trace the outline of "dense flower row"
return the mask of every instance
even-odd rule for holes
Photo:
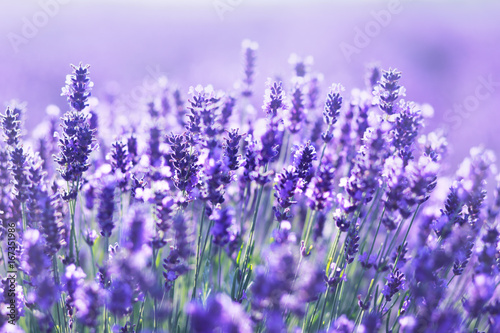
[[[16,226],[19,277],[15,294],[8,293],[8,279],[0,287],[0,332],[301,332],[500,332],[500,300],[495,290],[499,280],[497,215],[500,211],[500,183],[490,203],[486,199],[486,181],[495,173],[493,152],[475,147],[452,177],[439,173],[448,147],[441,131],[425,132],[425,119],[432,115],[431,107],[402,99],[407,96],[400,71],[370,66],[365,87],[348,93],[341,84],[333,84],[323,93],[323,76],[312,70],[312,57],[291,56],[292,75],[285,81],[268,79],[261,114],[255,106],[254,89],[258,44],[246,40],[243,45],[244,74],[233,90],[223,93],[210,86],[190,87],[187,100],[183,91],[162,78],[140,109],[122,116],[123,106],[113,99],[93,99],[89,65],[74,65],[61,94],[67,97],[70,109],[59,118],[58,107],[49,106],[46,120],[32,137],[25,134],[22,121],[28,116],[25,105],[11,102],[0,118],[4,141],[0,146],[0,236],[6,273],[7,229],[13,222]],[[10,303],[16,308],[16,328],[7,322]]]

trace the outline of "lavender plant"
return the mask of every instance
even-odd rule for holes
[[[140,120],[102,128],[96,117],[117,106],[105,99],[91,108],[89,66],[75,65],[62,91],[71,108],[60,118],[59,149],[52,161],[49,155],[55,149],[48,139],[33,146],[23,127],[23,117],[30,115],[18,104],[11,104],[0,118],[4,137],[0,147],[0,233],[1,245],[0,332],[349,332],[499,332],[500,323],[498,228],[499,186],[489,201],[486,184],[496,172],[494,154],[483,147],[474,148],[454,175],[442,174],[448,146],[440,131],[428,132],[425,127],[427,114],[418,103],[405,100],[404,75],[396,69],[368,68],[366,87],[347,92],[341,84],[331,84],[324,97],[321,93],[328,78],[314,71],[312,57],[291,56],[292,76],[267,81],[261,114],[246,111],[255,110],[259,45],[247,40],[243,43],[244,77],[224,93],[199,85],[186,90],[161,77],[153,94],[144,101]],[[57,120],[53,112],[48,113],[46,137],[53,137]]]

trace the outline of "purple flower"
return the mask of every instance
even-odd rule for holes
[[[484,274],[480,274],[473,277],[472,282],[468,287],[467,298],[463,300],[463,304],[464,308],[471,317],[476,317],[482,313],[484,307],[489,300],[493,296],[495,287],[495,283],[492,277]]]
[[[88,230],[86,231],[84,239],[87,244],[91,247],[94,245],[95,241],[98,237],[98,235],[96,231],[92,229],[93,230]]]
[[[453,265],[453,273],[456,275],[461,275],[469,262],[470,259],[472,254],[473,246],[474,248],[474,243],[469,241],[463,247],[456,255],[455,257],[455,261]]]
[[[6,144],[12,147],[16,147],[20,144],[21,126],[21,122],[19,119],[19,113],[15,112],[8,107],[4,115],[0,115],[1,124],[4,134],[4,140]]]
[[[122,317],[126,315],[131,313],[132,309],[132,290],[129,284],[119,278],[114,280],[113,280],[110,288],[108,291],[108,295],[106,304],[110,312],[118,317]]]
[[[35,279],[38,277],[43,275],[46,270],[50,267],[50,261],[49,257],[45,253],[44,249],[44,245],[39,231],[34,229],[29,229],[24,232],[23,247],[23,255],[21,259],[21,267],[27,274]]]
[[[211,233],[213,237],[213,243],[221,247],[223,247],[228,244],[232,237],[234,237],[235,232],[234,228],[235,228],[234,210],[230,207],[227,207],[223,209],[217,209],[213,211],[211,217],[210,217],[214,224],[211,230]]]
[[[381,77],[381,70],[379,64],[375,63],[372,63],[367,66],[366,76],[365,81],[366,81],[366,85],[371,91],[376,86],[377,86],[379,81]]]
[[[275,123],[276,119],[281,118],[284,112],[289,109],[286,99],[285,93],[281,82],[274,82],[269,78],[266,83],[266,90],[264,96],[264,102],[263,109],[271,123]]]
[[[187,273],[189,270],[188,262],[189,258],[194,252],[191,246],[193,241],[190,228],[187,224],[185,216],[181,214],[178,214],[174,216],[173,224],[174,236],[174,245],[172,246],[169,254],[163,262],[163,268],[166,270],[162,273],[165,279],[165,287],[168,292],[171,288],[174,281],[180,276]]]
[[[109,156],[111,162],[112,170],[115,174],[118,169],[124,174],[130,169],[129,158],[127,148],[127,144],[119,140],[112,143],[112,147]]]
[[[362,325],[361,331],[364,333],[375,333],[379,332],[379,330],[382,324],[382,321],[381,314],[377,312],[372,311],[365,315],[362,322],[361,327]]]
[[[358,259],[364,269],[369,269],[375,265],[376,264],[377,256],[376,254],[371,254],[369,257],[367,252],[362,252],[364,253],[360,255]]]
[[[237,100],[235,97],[228,95],[227,94],[224,98],[223,107],[222,105],[221,113],[220,117],[217,120],[221,126],[222,128],[226,128],[229,122],[229,118],[232,116]]]
[[[481,250],[478,254],[478,259],[477,266],[475,269],[476,274],[484,274],[492,276],[496,276],[499,272],[498,261],[497,257],[498,253],[497,249],[499,238],[499,233],[496,228],[488,228],[485,235],[481,238],[483,245]]]
[[[346,315],[343,314],[332,323],[332,326],[328,332],[329,333],[350,333],[354,331],[354,327],[355,327],[354,323],[347,318]]]
[[[220,93],[214,91],[213,87],[209,85],[206,87],[199,85],[195,87],[190,87],[189,93],[192,97],[189,100],[189,105],[187,108],[190,112],[188,119],[187,129],[193,136],[196,141],[199,135],[204,134],[207,140],[214,137],[219,131],[214,127],[215,125],[216,114],[221,105],[222,97]]]
[[[15,196],[21,203],[26,202],[29,198],[29,190],[30,182],[28,176],[28,155],[29,154],[25,153],[24,147],[16,148],[10,151],[10,166],[11,174],[13,181],[13,187],[12,189]]]
[[[185,120],[186,111],[185,106],[185,102],[181,94],[181,92],[179,88],[175,89],[173,93],[173,97],[175,102],[177,116],[177,120],[179,124],[182,128],[187,128],[188,125]]]
[[[90,166],[89,160],[89,156],[92,151],[96,149],[94,142],[95,133],[89,126],[87,115],[76,111],[69,111],[62,118],[62,125],[63,130],[62,137],[59,138],[59,143],[60,151],[59,155],[55,156],[55,162],[61,166],[57,169],[63,179],[71,183],[76,182],[80,180],[84,172],[88,170]],[[76,198],[77,188],[70,188],[69,192],[65,195],[71,198]]]
[[[397,153],[403,160],[405,167],[409,161],[413,159],[412,146],[418,134],[419,129],[423,126],[421,112],[414,103],[406,103],[401,107],[401,111],[397,116],[393,136],[393,144]]]
[[[256,42],[247,39],[242,42],[242,46],[244,65],[244,76],[242,81],[243,85],[242,96],[247,97],[251,97],[253,92],[253,85],[255,76],[256,58],[256,52],[259,46]]]
[[[156,213],[155,211],[157,221],[156,222],[158,229],[165,233],[170,229],[172,222],[172,215],[176,208],[174,199],[168,196],[162,191],[156,191],[155,194],[155,201],[156,207],[155,205]]]
[[[222,294],[218,294],[214,297],[209,298],[205,307],[198,303],[194,302],[189,303],[186,310],[190,317],[191,321],[191,328],[193,332],[200,333],[207,333],[217,331],[219,328],[221,332],[248,333],[253,332],[252,327],[252,322],[241,305],[238,303],[232,301],[227,295]]]
[[[273,207],[274,212],[278,222],[292,218],[288,213],[289,209],[296,201],[294,201],[294,195],[299,191],[300,187],[298,174],[294,166],[289,166],[283,169],[283,172],[276,175],[274,188],[275,190],[274,195],[277,200],[277,206]]]
[[[50,196],[43,190],[38,197],[38,204],[42,212],[41,221],[42,232],[45,238],[45,245],[46,253],[50,256],[55,255],[64,243],[63,234],[63,225],[59,218],[59,215],[56,209],[56,202],[59,198],[58,194]]]
[[[148,153],[150,160],[150,165],[155,167],[159,167],[161,163],[161,160],[162,154],[160,150],[160,140],[162,133],[159,127],[155,125],[149,129],[149,139],[148,143],[149,145],[148,149]]]
[[[98,322],[98,318],[101,313],[101,307],[103,303],[103,293],[98,284],[93,282],[77,289],[75,297],[75,307],[77,311],[77,315],[78,317],[84,325],[93,328],[97,328]]]
[[[115,209],[115,197],[116,181],[111,177],[109,177],[104,180],[104,183],[99,196],[99,204],[97,216],[97,221],[101,229],[101,235],[105,237],[110,237],[113,229],[114,229],[114,221],[113,217]]]
[[[309,79],[306,84],[306,108],[309,110],[315,110],[317,107],[319,97],[320,93],[320,87],[319,89],[320,84],[323,79],[323,75],[319,74],[313,74]]]
[[[328,93],[323,112],[323,118],[324,122],[328,125],[327,131],[322,134],[322,137],[325,142],[330,142],[333,137],[333,125],[337,122],[340,111],[339,111],[342,105],[343,100],[340,93],[346,89],[340,84],[333,84],[330,89],[329,93]]]
[[[76,267],[74,264],[70,264],[66,269],[65,273],[62,278],[62,282],[67,295],[65,304],[68,314],[72,323],[73,319],[72,318],[73,316],[76,298],[76,293],[78,288],[82,287],[86,275],[80,267]]]
[[[241,138],[245,135],[238,134],[238,129],[232,129],[228,134],[228,138],[225,138],[225,143],[223,147],[224,151],[224,163],[226,167],[230,170],[234,171],[238,169],[241,164],[239,160],[240,155],[237,155],[239,150]]]
[[[382,291],[382,293],[385,297],[387,302],[390,302],[392,298],[398,291],[406,289],[405,285],[406,279],[404,274],[397,268],[392,272],[390,273],[387,278],[387,282]]]
[[[326,208],[333,201],[334,193],[333,194],[334,185],[335,171],[333,167],[323,164],[318,171],[317,175],[313,178],[307,190],[306,191],[306,195],[309,199],[308,204],[311,209],[316,210],[322,210]]]
[[[189,134],[186,133],[182,135],[171,134],[165,139],[170,146],[170,151],[166,157],[173,169],[173,180],[175,185],[180,191],[184,191],[189,195],[198,183],[198,171],[201,167],[198,163],[198,153],[196,149],[192,149],[190,142],[192,138]]]
[[[287,123],[287,127],[292,134],[298,133],[302,127],[302,123],[306,117],[306,113],[304,97],[304,80],[299,78],[295,78],[293,82],[292,97],[292,106],[289,112]]]
[[[73,69],[73,74],[66,76],[66,86],[62,90],[62,96],[67,96],[68,101],[71,107],[75,110],[79,112],[83,110],[87,105],[88,107],[87,101],[91,94],[90,91],[93,86],[93,82],[90,81],[89,72],[89,65],[83,66],[80,62],[79,66],[71,65]]]
[[[344,250],[345,260],[346,260],[348,264],[353,262],[355,254],[358,252],[359,248],[359,239],[360,241],[359,232],[359,225],[355,225],[350,227],[345,239]]]
[[[291,54],[288,61],[290,65],[292,65],[293,68],[295,73],[294,73],[296,77],[307,77],[310,72],[310,68],[313,64],[314,61],[312,56],[308,56],[304,58],[304,59],[297,55],[298,54],[292,53],[294,54]]]
[[[379,106],[381,110],[385,111],[389,116],[397,112],[395,108],[395,103],[399,96],[404,96],[404,87],[398,85],[398,81],[401,77],[401,72],[397,71],[397,69],[390,69],[387,71],[383,70],[382,74],[382,78],[379,82],[379,89],[375,91],[380,100]]]
[[[347,232],[350,228],[351,223],[347,218],[346,214],[340,209],[336,209],[333,213],[333,219],[340,232]]]
[[[146,215],[143,208],[136,205],[131,207],[127,215],[125,224],[127,227],[127,240],[124,247],[128,249],[132,254],[141,251],[142,247],[150,241],[151,236],[149,233],[152,228],[151,224],[146,219]]]

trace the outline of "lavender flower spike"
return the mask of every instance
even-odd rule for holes
[[[272,121],[280,114],[289,109],[286,101],[285,93],[281,82],[274,82],[269,78],[266,83],[267,88],[265,92],[263,110],[267,114],[268,118]]]
[[[71,107],[75,110],[79,112],[83,110],[87,105],[88,107],[87,101],[91,94],[90,91],[93,86],[93,82],[90,81],[89,72],[89,65],[82,66],[81,62],[78,66],[72,65],[71,66],[73,69],[73,73],[67,76],[66,81],[66,86],[62,88],[61,96],[67,96],[68,101]]]
[[[242,93],[243,97],[251,97],[253,93],[252,86],[254,82],[255,74],[255,70],[256,52],[259,46],[257,43],[247,39],[242,42],[242,47],[244,59],[244,77],[242,81],[244,85]]]
[[[340,84],[333,84],[330,89],[330,92],[328,93],[323,112],[323,117],[324,121],[328,126],[328,130],[322,134],[322,137],[325,142],[329,142],[333,137],[333,125],[337,122],[338,118],[340,112],[339,111],[342,105],[343,100],[340,93],[346,89]]]

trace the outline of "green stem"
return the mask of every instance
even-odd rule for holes
[[[409,226],[407,230],[401,246],[398,252],[398,254],[395,261],[392,272],[394,273],[395,270],[397,266],[397,264],[400,258],[401,252],[403,248],[408,236],[414,222],[416,216],[418,212],[420,205],[421,204],[419,204],[416,209],[413,216]]]
[[[193,292],[192,295],[192,299],[194,299],[196,294],[197,283],[199,272],[199,271],[201,267],[202,254],[200,254],[200,250],[201,242],[203,231],[203,225],[206,208],[206,203],[204,203],[200,219],[200,229],[198,237],[197,245],[195,273],[194,282]]]
[[[305,227],[307,228],[306,231],[305,238],[303,238],[304,240],[304,246],[307,250],[307,245],[309,237],[311,232],[314,219],[317,211],[313,211],[312,214],[310,209],[309,207],[308,212],[309,218]]]

